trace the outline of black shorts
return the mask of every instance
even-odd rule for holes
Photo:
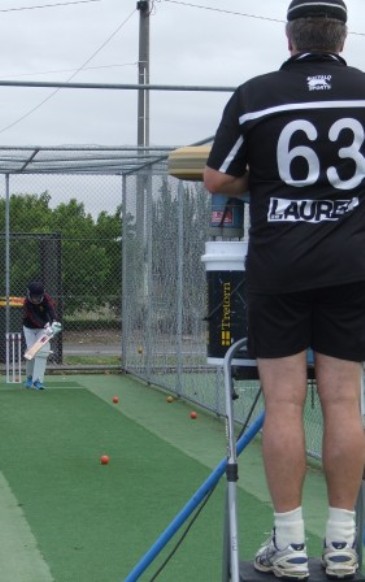
[[[248,346],[251,357],[258,358],[276,358],[289,356],[310,348],[319,353],[342,359],[361,362],[365,360],[365,281],[342,285],[284,294],[266,294],[248,293]]]

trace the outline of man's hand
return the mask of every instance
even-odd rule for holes
[[[60,322],[54,321],[51,326],[52,332],[54,335],[58,333],[62,330],[62,324]]]
[[[52,326],[47,322],[44,327],[44,330],[45,332],[48,336],[52,336],[53,334]]]

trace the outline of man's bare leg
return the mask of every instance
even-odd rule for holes
[[[318,394],[321,402],[324,422],[323,445],[322,456],[327,485],[329,506],[352,510],[355,506],[361,483],[365,460],[365,447],[360,405],[360,395],[362,367],[360,363],[341,360],[320,354],[316,354],[316,373]]]
[[[306,396],[307,380],[306,352],[302,352],[293,356],[274,359],[257,359],[258,365],[265,401],[265,420],[263,430],[263,451],[264,463],[268,485],[275,511],[281,513],[291,511],[301,506],[303,485],[306,467],[305,436],[303,422],[303,410]]]
[[[305,545],[305,533],[301,502],[306,465],[305,440],[303,422],[303,411],[306,394],[306,353],[302,352],[294,356],[277,359],[257,359],[265,400],[265,420],[263,430],[263,455],[268,486],[274,507],[274,531],[272,537],[264,543],[255,555],[254,565],[256,570],[273,573],[279,577],[283,576],[299,580],[305,580],[309,577],[308,560]]]
[[[318,392],[323,412],[324,426],[322,457],[327,486],[329,508],[325,534],[325,546],[322,559],[328,577],[353,577],[358,567],[358,558],[355,547],[356,533],[356,521],[355,506],[361,483],[365,459],[365,446],[360,406],[362,365],[358,363],[334,358],[316,353],[316,375]]]
[[[331,507],[354,510],[361,483],[365,460],[365,444],[360,405],[360,396],[362,367],[360,363],[341,360],[316,353],[316,373],[318,394],[321,402],[324,422],[323,445],[322,455],[328,493],[328,500]]]

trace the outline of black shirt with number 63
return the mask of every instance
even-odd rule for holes
[[[251,79],[236,89],[225,109],[208,160],[209,167],[234,176],[242,176],[249,167],[250,213],[249,247],[246,265],[248,288],[254,292],[277,293],[344,284],[365,279],[365,73],[350,66],[339,55],[306,53],[297,55],[284,63],[280,70]]]

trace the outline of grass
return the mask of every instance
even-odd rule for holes
[[[74,366],[79,365],[105,365],[106,367],[111,366],[117,366],[121,364],[121,360],[119,356],[97,355],[65,355],[63,358],[63,364],[68,365]]]
[[[180,399],[167,404],[166,393],[121,375],[104,375],[48,377],[47,388],[44,394],[4,385],[0,393],[0,446],[1,470],[36,539],[39,550],[52,573],[55,582],[121,582],[144,555],[211,472],[224,455],[226,447],[224,424],[214,417],[199,410],[197,419],[192,422],[190,418],[191,407]],[[189,580],[203,582],[219,582],[221,578],[224,515],[226,484],[222,478],[209,502],[175,555],[158,579],[162,582],[185,582]],[[240,460],[240,478],[238,486],[239,539],[241,559],[250,560],[271,525],[272,512],[264,484],[259,443],[252,443]],[[316,471],[311,471],[307,485],[307,504],[317,504],[307,512],[322,524],[325,507],[322,481]],[[186,523],[140,579],[147,582],[176,543],[185,528]],[[318,555],[322,540],[310,528],[308,539],[310,555]],[[101,466],[98,458],[105,453],[110,455],[110,465]],[[34,576],[21,582],[40,582]],[[118,405],[113,404],[113,395],[120,397]],[[16,578],[3,578],[4,582],[15,582]]]
[[[78,364],[82,365],[93,364],[111,366],[120,365],[121,361],[121,357],[117,355],[113,356],[109,355],[100,355],[96,354],[84,355],[66,355],[63,356],[63,363],[66,365],[74,365]],[[153,367],[165,367],[169,368],[178,366],[179,359],[174,355],[154,356],[153,361]],[[184,367],[202,367],[207,365],[205,358],[197,356],[184,357]],[[144,364],[143,356],[139,355],[134,358],[129,358],[128,361],[129,366],[134,366]]]
[[[208,468],[123,414],[123,403],[126,397],[121,387],[121,378],[107,378],[113,385],[113,391],[120,393],[120,406],[114,406],[72,382],[50,381],[48,390],[43,394],[22,390],[3,390],[0,395],[0,452],[3,473],[35,536],[41,553],[47,563],[56,582],[102,582],[122,581],[129,572],[210,473]],[[159,579],[168,582],[186,582],[186,572],[199,570],[199,582],[218,582],[220,573],[225,485],[223,481],[181,548]],[[240,504],[258,524],[254,544],[258,545],[264,524],[269,518],[270,510],[245,491],[239,491]],[[163,399],[158,408],[160,422],[168,421],[171,414],[181,416],[177,407],[167,409]],[[175,544],[176,538],[161,554],[143,579],[147,581]],[[101,466],[99,459],[106,452],[111,458],[108,466]]]

